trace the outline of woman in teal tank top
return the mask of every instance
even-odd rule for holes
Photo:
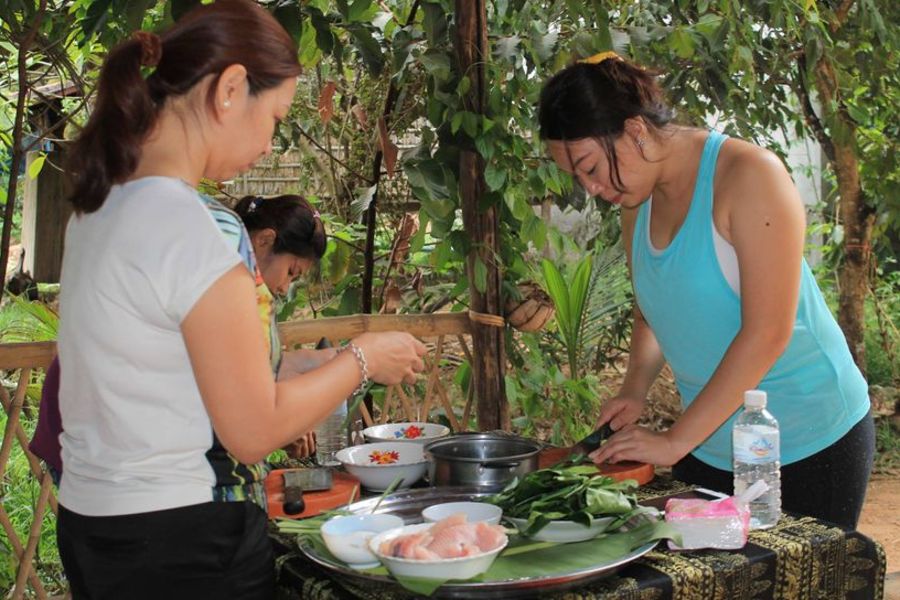
[[[785,167],[775,155],[755,145],[714,132],[677,125],[652,73],[609,52],[576,63],[552,77],[542,91],[539,114],[541,134],[555,163],[578,179],[587,192],[620,206],[623,236],[636,298],[629,365],[619,394],[603,403],[598,424],[610,423],[616,434],[591,457],[597,462],[635,460],[673,467],[676,478],[732,493],[731,428],[745,390],[762,388],[769,396],[768,408],[780,422],[783,508],[855,528],[863,501],[874,450],[874,434],[866,385],[803,257],[805,222],[803,203]],[[685,411],[667,432],[655,432],[637,425],[651,385],[667,362],[673,371]]]

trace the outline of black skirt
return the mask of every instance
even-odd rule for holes
[[[74,600],[216,598],[268,600],[274,597],[274,564],[272,547],[267,535],[265,514],[255,503],[247,502],[214,502],[147,513],[105,517],[90,517],[77,514],[60,505],[57,529],[57,539],[61,558]]]

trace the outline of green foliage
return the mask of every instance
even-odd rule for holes
[[[21,297],[10,295],[0,310],[0,343],[52,341],[57,338],[59,317],[52,309],[42,302],[37,301],[31,302]]]
[[[555,356],[559,349],[558,345],[549,340],[542,340],[540,334],[524,333],[507,342],[509,360],[513,367],[506,375],[505,383],[507,397],[510,402],[513,426],[522,435],[538,437],[556,445],[568,445],[590,433],[600,406],[600,396],[603,391],[596,376],[590,373],[581,378],[572,378],[560,369],[560,360]]]
[[[615,517],[608,525],[606,531],[613,531],[635,514],[638,509],[637,502],[633,492],[637,485],[635,480],[616,481],[609,477],[597,476],[597,468],[592,465],[577,465],[568,464],[542,469],[526,474],[520,482],[517,478],[499,493],[489,497],[487,501],[502,508],[505,516],[528,520],[522,533],[527,536],[533,536],[552,521],[573,521],[590,528],[596,518]]]
[[[561,261],[562,270],[548,260],[542,261],[542,276],[538,279],[557,307],[550,329],[542,334],[519,334],[506,340],[511,368],[506,377],[506,392],[514,413],[520,413],[512,422],[524,435],[547,436],[554,444],[570,444],[590,432],[605,392],[594,372],[617,356],[627,336],[627,322],[630,311],[630,286],[623,252],[617,246],[586,253],[570,242],[563,244],[569,252],[562,256],[579,256],[580,260]],[[540,424],[551,423],[549,432],[540,431]]]
[[[29,464],[22,450],[15,441],[3,478],[0,482],[0,495],[4,508],[9,515],[13,527],[23,544],[27,541],[35,509],[40,492],[39,482],[32,476]],[[36,553],[38,560],[38,574],[48,592],[59,594],[66,590],[56,542],[56,522],[52,512],[48,509],[45,514]],[[17,563],[13,557],[13,551],[10,540],[5,534],[0,536],[0,589],[10,590],[15,582]],[[37,405],[32,399],[29,411],[21,413],[20,421],[29,439],[36,425]],[[7,423],[6,411],[0,410],[0,431],[4,431]],[[13,383],[5,380],[3,384],[11,393]],[[37,376],[29,388],[37,388],[40,384]]]
[[[900,277],[900,270],[894,270],[889,273],[880,272],[871,295],[866,304],[866,322],[865,339],[867,358],[867,377],[869,384],[900,388]],[[895,267],[896,263],[888,263],[888,266]]]
[[[583,333],[584,314],[590,288],[593,259],[592,254],[587,254],[577,265],[566,280],[555,265],[547,259],[542,261],[542,269],[546,290],[553,301],[556,311],[555,318],[559,333],[565,345],[568,357],[570,372],[573,378],[579,378],[578,359]]]

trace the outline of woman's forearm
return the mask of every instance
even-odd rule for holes
[[[197,384],[214,429],[225,447],[241,462],[254,463],[313,428],[347,398],[360,383],[362,376],[360,364],[352,353],[345,352],[314,371],[276,383],[273,378],[264,339],[259,332],[259,322],[255,315],[255,295],[252,281],[241,264],[223,276],[199,299],[181,325]],[[375,348],[366,348],[367,354],[375,353]]]

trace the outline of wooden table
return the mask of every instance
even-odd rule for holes
[[[628,565],[615,575],[570,592],[543,597],[555,600],[680,600],[735,599],[758,600],[776,599],[795,600],[882,600],[885,572],[885,555],[880,545],[859,532],[847,530],[813,518],[785,515],[774,529],[752,532],[748,543],[741,551],[711,551],[671,552],[663,543],[650,553]],[[305,600],[342,599],[387,600],[415,597],[403,591],[387,597],[383,590],[348,589],[276,538],[279,551],[279,598],[301,598]],[[664,505],[665,499],[674,495],[691,496],[693,488],[666,476],[660,476],[640,489],[639,496],[643,503]]]

